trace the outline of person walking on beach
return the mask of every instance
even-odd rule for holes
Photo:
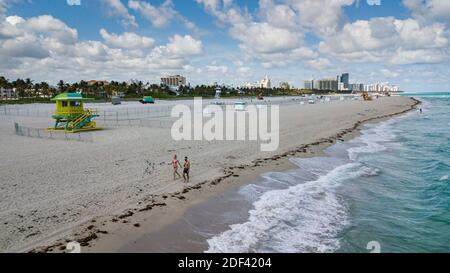
[[[173,173],[174,180],[176,180],[176,175],[178,175],[178,178],[181,178],[181,176],[178,171],[178,167],[182,167],[180,163],[177,158],[177,155],[174,155],[174,157],[172,161]]]
[[[183,174],[184,182],[189,183],[189,179],[190,179],[189,175],[190,171],[190,164],[191,166],[189,159],[188,161],[188,157],[185,157],[184,167]]]

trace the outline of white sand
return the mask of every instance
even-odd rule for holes
[[[25,251],[32,247],[49,243],[71,233],[74,227],[95,217],[116,213],[136,206],[139,201],[151,194],[168,193],[181,190],[183,186],[180,180],[173,182],[170,163],[173,153],[178,153],[180,159],[188,155],[192,161],[192,184],[223,175],[223,167],[247,164],[256,159],[282,153],[303,144],[334,135],[341,130],[352,127],[357,121],[369,118],[398,112],[408,109],[413,103],[410,99],[402,97],[380,98],[374,102],[353,101],[337,102],[313,105],[286,105],[281,107],[280,146],[278,151],[271,153],[261,153],[257,142],[236,141],[226,142],[186,141],[176,142],[172,140],[168,129],[128,127],[110,128],[94,133],[94,143],[29,138],[14,135],[13,122],[17,121],[29,127],[50,127],[53,121],[48,118],[32,117],[0,116],[0,252]],[[41,106],[29,105],[21,108],[51,110],[48,105]],[[143,107],[137,104],[130,103],[120,107]],[[174,102],[163,102],[169,106]]]

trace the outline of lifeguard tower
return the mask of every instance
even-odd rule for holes
[[[88,109],[84,109],[83,105],[84,101],[90,100],[92,99],[83,98],[81,94],[77,93],[64,93],[59,95],[52,99],[52,101],[56,101],[56,111],[51,117],[56,120],[54,128],[49,129],[52,130],[64,130],[65,132],[74,133],[82,131],[98,130],[102,128],[96,128],[96,123],[92,120],[99,116],[96,111]]]

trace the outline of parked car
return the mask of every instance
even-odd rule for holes
[[[114,96],[116,97],[112,97],[111,101],[113,105],[120,105],[121,103],[121,98],[119,97]]]
[[[141,100],[139,101],[143,104],[154,104],[155,102],[154,98],[150,96],[146,96],[148,97],[145,97]]]

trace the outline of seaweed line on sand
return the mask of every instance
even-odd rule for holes
[[[265,164],[295,155],[307,153],[309,148],[320,145],[331,144],[337,141],[344,141],[343,137],[359,129],[362,124],[376,120],[389,118],[407,113],[415,109],[422,102],[414,98],[410,98],[415,102],[409,109],[394,113],[370,118],[356,122],[351,128],[345,129],[333,136],[328,138],[324,138],[314,142],[300,146],[292,150],[266,158],[253,160],[251,164],[241,165],[224,168],[224,175],[220,177],[204,181],[192,186],[184,188],[183,190],[169,194],[151,195],[147,198],[148,203],[138,208],[124,210],[123,214],[112,216],[109,221],[117,224],[121,219],[121,223],[126,224],[130,223],[126,219],[136,214],[167,206],[167,204],[163,201],[171,197],[182,201],[187,199],[184,195],[192,191],[202,189],[204,185],[215,186],[227,179],[231,177],[236,177],[240,176],[233,170],[244,170],[248,168],[252,168],[259,167]],[[56,241],[53,245],[34,248],[29,252],[50,252],[56,250],[65,251],[65,243],[72,241],[77,241],[82,246],[89,246],[90,242],[98,239],[100,234],[108,234],[108,232],[100,229],[91,224],[87,227],[83,228],[81,232],[75,233],[73,240],[65,240],[61,239]],[[134,226],[139,228],[139,224],[135,223]],[[96,222],[93,219],[91,223]]]

